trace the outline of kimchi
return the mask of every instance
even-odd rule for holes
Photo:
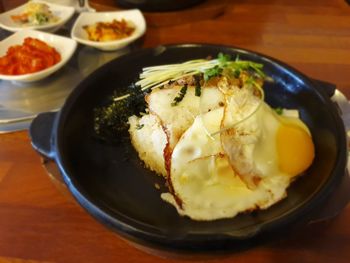
[[[16,45],[9,47],[5,56],[0,57],[0,74],[9,75],[19,75],[37,72],[48,68],[56,64],[61,60],[61,56],[55,48],[50,46],[46,43],[36,38],[26,37],[22,45]]]

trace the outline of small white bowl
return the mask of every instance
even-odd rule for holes
[[[76,41],[66,37],[59,36],[52,34],[39,31],[31,30],[23,30],[17,32],[0,42],[0,57],[6,55],[7,51],[10,46],[17,45],[22,45],[25,38],[28,37],[36,38],[45,42],[52,47],[56,49],[61,56],[61,60],[56,64],[46,69],[33,73],[26,74],[20,75],[6,75],[0,74],[0,79],[14,81],[27,82],[31,82],[39,80],[44,78],[48,76],[58,70],[62,67],[67,63],[74,53],[76,49],[77,45]]]
[[[71,37],[80,43],[89,46],[102,50],[108,51],[120,49],[126,46],[144,34],[146,30],[146,23],[141,11],[137,9],[124,11],[106,12],[81,13],[74,25],[71,32]],[[82,26],[88,25],[92,25],[98,22],[110,22],[114,19],[120,20],[124,19],[131,22],[135,27],[135,31],[128,37],[118,40],[102,42],[92,41],[88,39],[88,35]]]
[[[28,29],[39,30],[49,32],[54,32],[58,30],[62,26],[72,17],[75,11],[75,8],[70,6],[65,6],[37,0],[31,2],[44,3],[48,5],[53,14],[60,18],[57,22],[40,25],[21,25],[13,21],[11,17],[13,15],[18,15],[24,12],[28,3],[22,5],[16,8],[1,14],[0,15],[0,27],[4,29],[12,32],[16,32],[24,29]]]

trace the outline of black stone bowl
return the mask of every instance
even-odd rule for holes
[[[152,49],[143,49],[123,56],[104,65],[81,82],[67,99],[59,113],[43,113],[34,120],[30,128],[33,147],[41,153],[55,161],[69,190],[76,199],[91,215],[126,239],[145,247],[166,251],[197,252],[232,251],[260,239],[291,230],[294,226],[308,222],[314,212],[320,208],[338,185],[345,173],[347,157],[346,134],[336,106],[331,102],[330,97],[334,91],[312,80],[296,70],[274,59],[252,52],[231,47],[212,45],[187,44],[183,45],[162,46]],[[298,108],[302,119],[310,129],[315,144],[316,156],[306,175],[295,181],[288,189],[288,197],[267,210],[241,214],[231,219],[226,219],[209,222],[198,222],[178,215],[174,207],[161,200],[160,193],[167,190],[163,187],[159,190],[154,187],[155,183],[164,185],[161,178],[143,167],[136,153],[128,140],[115,144],[102,143],[95,138],[93,116],[94,108],[103,105],[108,97],[117,89],[121,92],[137,79],[143,67],[162,64],[177,63],[210,56],[216,57],[219,52],[230,54],[244,60],[250,60],[264,64],[264,72],[275,80],[264,85],[266,100],[272,107]],[[123,135],[115,133],[116,137]]]
[[[116,2],[119,6],[127,8],[137,8],[143,11],[153,12],[157,12],[172,11],[179,10],[193,6],[200,3],[204,1],[205,0],[116,0]]]

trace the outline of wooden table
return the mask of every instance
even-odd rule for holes
[[[143,40],[144,47],[170,43],[200,42],[232,45],[261,52],[284,61],[300,70],[311,77],[335,83],[340,90],[350,97],[350,6],[343,0],[234,0],[228,1],[223,15],[216,17],[214,8],[203,17],[197,14],[188,20],[190,10],[179,12],[175,15],[185,17],[171,25],[165,25],[163,18],[154,14],[146,14],[152,21]],[[32,148],[26,131],[0,135],[0,262],[184,262],[186,260],[164,259],[142,252],[127,243],[101,225],[63,194],[52,183],[42,165],[40,157]],[[281,241],[267,244],[245,251],[211,261],[218,262],[350,262],[350,206],[332,221],[307,227],[302,233],[295,233]],[[91,4],[100,9],[111,9],[112,0],[91,0]],[[4,1],[4,8],[8,9],[24,1]]]

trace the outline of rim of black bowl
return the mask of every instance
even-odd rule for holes
[[[217,248],[231,241],[237,241],[248,240],[256,236],[279,229],[290,224],[307,215],[316,207],[322,203],[333,191],[338,184],[345,172],[347,156],[346,143],[346,138],[344,125],[339,115],[326,92],[321,89],[316,88],[314,83],[305,75],[292,67],[274,58],[255,52],[245,49],[222,45],[190,43],[192,44],[177,44],[163,45],[152,48],[141,49],[124,55],[116,59],[121,60],[127,59],[131,56],[138,56],[155,50],[160,47],[164,47],[167,49],[202,47],[211,47],[246,53],[261,59],[296,75],[309,86],[315,87],[316,92],[328,105],[336,127],[339,144],[345,146],[342,148],[338,148],[337,155],[338,157],[331,174],[323,185],[319,187],[311,197],[295,207],[287,213],[260,224],[255,230],[251,231],[249,235],[241,235],[238,233],[216,234],[211,233],[207,234],[190,233],[184,237],[170,237],[154,228],[136,221],[123,214],[119,213],[116,218],[90,200],[77,181],[70,177],[63,163],[60,148],[64,139],[61,135],[63,130],[65,121],[69,116],[70,109],[74,106],[74,102],[86,88],[88,82],[96,76],[96,72],[100,72],[115,60],[113,60],[104,65],[86,78],[76,87],[67,99],[63,107],[56,117],[54,131],[56,131],[52,139],[55,153],[55,160],[62,174],[64,180],[71,193],[76,199],[89,213],[108,227],[114,230],[123,236],[138,243],[145,243],[149,246],[156,248],[167,249],[193,250],[206,248],[211,249],[215,243]]]
[[[149,1],[141,1],[119,0],[114,0],[121,6],[127,8],[137,8],[143,11],[150,12],[161,12],[176,11],[189,8],[199,4],[205,1],[206,0],[193,0],[171,1],[167,0]]]

